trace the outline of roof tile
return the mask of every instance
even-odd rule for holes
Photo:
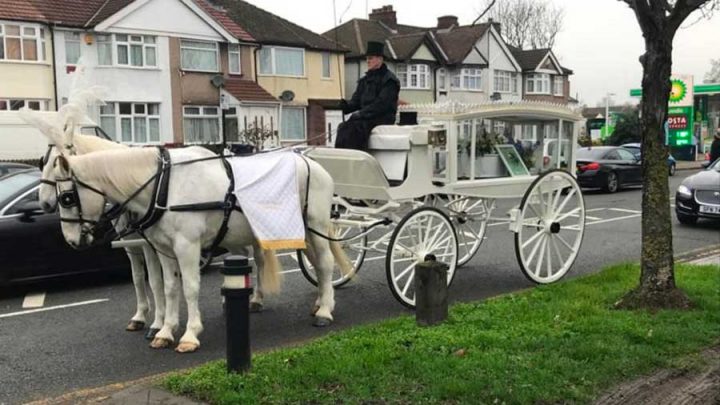
[[[250,80],[235,78],[226,79],[225,85],[225,89],[236,98],[241,101],[254,101],[275,102],[279,101],[254,81]]]

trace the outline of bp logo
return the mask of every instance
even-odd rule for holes
[[[671,82],[671,87],[669,99],[670,103],[677,103],[683,100],[687,92],[686,84],[681,80],[673,79]]]

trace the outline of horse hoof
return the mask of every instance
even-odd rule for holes
[[[159,329],[154,328],[150,328],[146,333],[144,336],[146,340],[153,340],[158,332],[159,332]]]
[[[315,315],[320,308],[318,305],[315,305],[312,310],[310,314],[310,316],[315,316]]]
[[[251,302],[249,306],[249,311],[252,313],[257,313],[262,312],[263,308],[263,305],[259,303],[255,302]]]
[[[195,343],[189,342],[182,342],[176,347],[175,351],[179,353],[191,353],[196,351],[199,347],[199,345]]]
[[[321,317],[315,317],[315,322],[314,320],[313,326],[318,327],[326,327],[331,325],[332,321],[332,320],[327,318]]]
[[[143,330],[145,326],[145,322],[141,321],[139,321],[131,320],[127,326],[125,331],[130,331],[134,332],[135,331],[139,331]]]
[[[170,346],[172,342],[168,339],[163,338],[155,337],[150,344],[150,347],[156,349],[164,349],[170,347]]]

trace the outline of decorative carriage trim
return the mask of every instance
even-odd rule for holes
[[[412,111],[416,112],[421,116],[431,116],[482,115],[500,117],[505,114],[510,115],[514,113],[525,115],[536,113],[544,115],[565,116],[569,120],[579,121],[583,119],[578,109],[569,107],[568,105],[556,103],[550,103],[542,101],[529,100],[509,101],[489,101],[481,103],[464,103],[450,100],[436,103],[424,103],[403,105],[399,107],[399,111]]]

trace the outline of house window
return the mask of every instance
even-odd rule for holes
[[[230,74],[241,74],[241,68],[240,49],[239,45],[233,44],[229,44],[228,49],[229,71]]]
[[[32,110],[40,111],[47,110],[47,101],[43,100],[17,99],[0,99],[0,111],[16,111],[26,107]]]
[[[556,96],[563,96],[564,94],[564,81],[562,76],[555,76],[553,79],[553,94]]]
[[[218,44],[213,42],[206,42],[185,40],[181,40],[181,66],[183,70],[188,70],[210,72],[218,72]]]
[[[494,70],[494,91],[502,93],[517,93],[517,74],[514,72],[498,70]]]
[[[81,45],[80,32],[65,32],[65,41],[66,63],[72,65],[76,64],[80,58],[81,54]]]
[[[0,24],[0,60],[45,61],[44,38],[44,29],[34,26],[14,24]]]
[[[281,140],[305,140],[305,108],[300,108],[282,107],[281,124],[281,135],[280,133]]]
[[[474,68],[464,68],[459,71],[455,72],[452,78],[451,87],[454,88],[463,90],[480,91],[481,89],[481,74],[482,70]]]
[[[183,109],[183,123],[185,143],[200,143],[207,144],[220,142],[220,108],[216,106],[185,106]]]
[[[526,80],[526,93],[531,94],[550,94],[550,74],[528,74]]]
[[[232,107],[225,110],[225,117],[223,122],[224,132],[225,133],[227,142],[240,142],[239,129],[239,124],[237,111],[237,107]]]
[[[430,79],[429,66],[422,64],[398,64],[397,67],[398,78],[402,88],[411,89],[429,89],[431,80]]]
[[[160,128],[159,103],[109,102],[100,107],[100,127],[111,137],[124,143],[158,143],[160,140]]]
[[[446,81],[446,72],[445,68],[439,68],[437,72],[437,86],[438,90],[445,91],[447,86]]]
[[[330,54],[328,53],[323,53],[322,56],[322,78],[326,78],[327,79],[331,78],[331,66]]]
[[[150,66],[156,66],[156,38],[152,36],[116,34],[114,35],[117,52],[117,64],[137,67]]]
[[[260,49],[260,73],[267,75],[291,76],[300,77],[304,76],[304,49],[294,48],[270,47],[265,47]]]
[[[109,66],[113,64],[112,51],[112,35],[99,34],[97,35],[98,57],[98,65],[105,66]]]

